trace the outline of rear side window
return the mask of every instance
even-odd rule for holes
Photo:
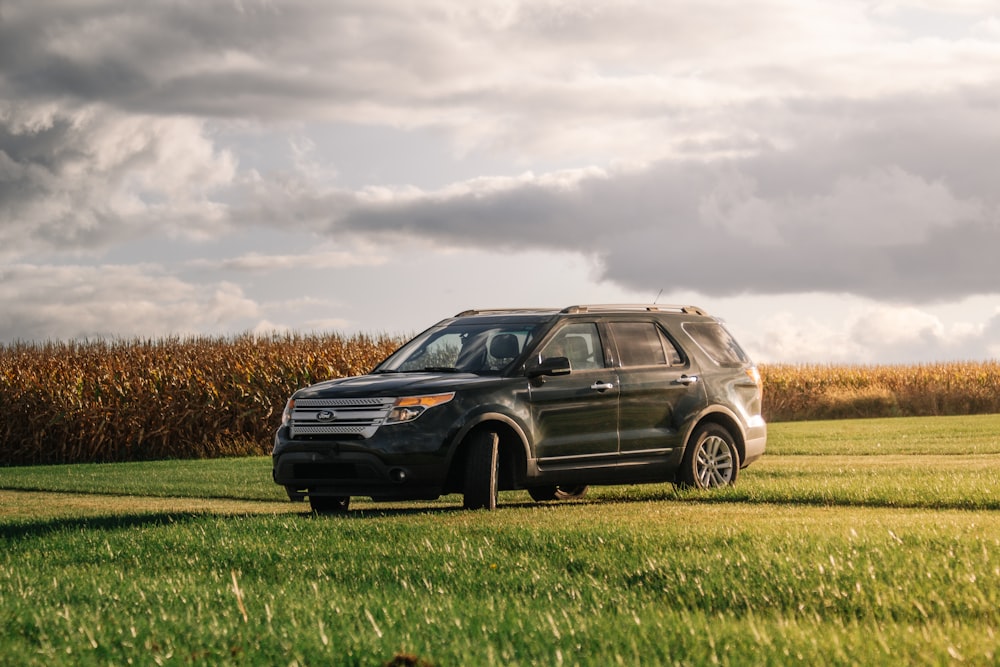
[[[672,366],[682,363],[681,357],[676,348],[655,323],[649,322],[613,322],[608,325],[614,336],[618,350],[621,366],[626,367],[658,365]]]
[[[721,366],[726,367],[742,366],[750,363],[750,359],[727,330],[720,323],[712,322],[693,323],[689,322],[682,325],[685,331],[714,362]]]

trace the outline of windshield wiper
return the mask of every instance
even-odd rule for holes
[[[427,372],[445,372],[452,373],[463,372],[459,369],[454,367],[440,366],[423,367],[422,371]]]

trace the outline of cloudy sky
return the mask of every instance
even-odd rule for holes
[[[0,0],[0,341],[284,331],[410,334],[464,308],[614,302],[695,303],[724,318],[754,357],[763,362],[902,363],[994,358],[1000,355],[1000,7],[998,0],[703,0],[693,1],[429,0],[173,0]]]

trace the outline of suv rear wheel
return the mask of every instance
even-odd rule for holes
[[[682,485],[703,489],[720,487],[735,484],[739,467],[739,455],[736,449],[733,438],[729,431],[721,425],[710,423],[698,427],[692,434],[680,471],[679,480]]]
[[[489,429],[483,429],[473,434],[470,439],[465,464],[464,493],[463,507],[467,509],[495,509],[497,505],[498,489],[499,437],[496,431]]]

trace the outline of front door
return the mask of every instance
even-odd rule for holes
[[[595,322],[573,321],[557,329],[540,350],[540,358],[567,357],[571,363],[571,372],[567,375],[537,378],[529,388],[529,399],[534,427],[535,455],[541,467],[563,465],[614,465],[618,451],[618,377],[614,370],[606,366],[604,345]]]

